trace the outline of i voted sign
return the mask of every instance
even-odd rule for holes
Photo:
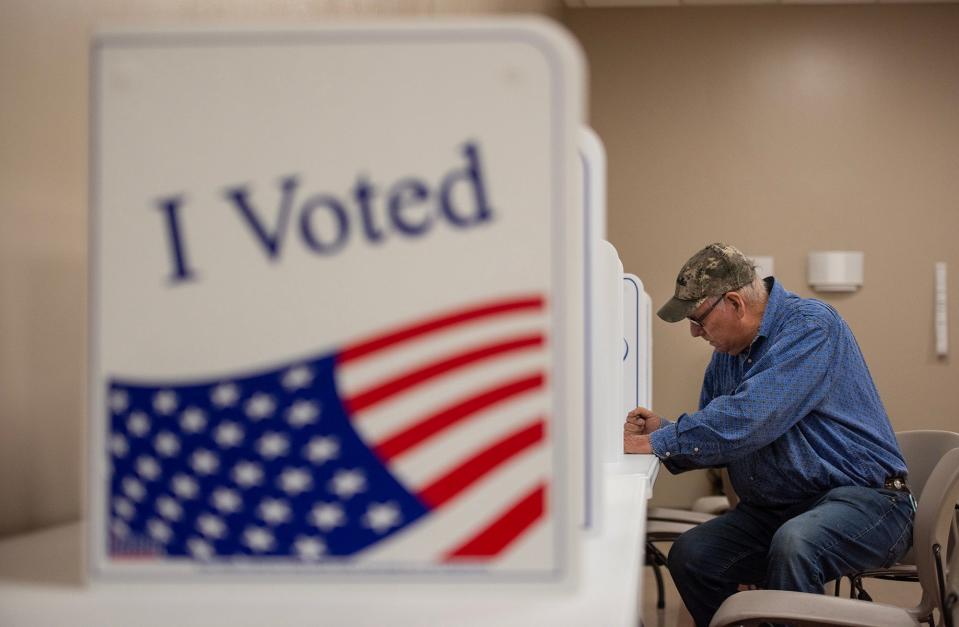
[[[361,173],[348,193],[342,197],[332,193],[302,193],[297,175],[281,178],[277,184],[279,199],[275,208],[258,209],[252,199],[251,186],[243,185],[224,189],[220,200],[236,210],[252,241],[269,260],[279,260],[286,240],[299,236],[301,245],[316,255],[329,256],[337,254],[352,242],[376,245],[394,237],[418,238],[427,235],[437,221],[459,229],[473,228],[493,219],[493,210],[488,201],[481,166],[479,147],[476,142],[465,142],[462,147],[465,164],[444,174],[434,187],[428,179],[409,176],[383,187],[385,194]],[[184,238],[183,195],[157,199],[156,207],[163,213],[168,239],[172,283],[197,279],[197,271],[189,259]],[[454,195],[458,193],[462,201],[454,201]]]
[[[576,194],[576,140],[582,120],[582,59],[563,32],[537,19],[258,30],[115,31],[99,34],[92,49],[91,444],[91,569],[96,576],[311,574],[342,580],[417,576],[474,582],[561,582],[576,571],[576,529],[582,504],[583,310],[583,218]]]

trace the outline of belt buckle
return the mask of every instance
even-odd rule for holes
[[[904,486],[904,482],[898,476],[891,481],[892,488],[900,492]]]

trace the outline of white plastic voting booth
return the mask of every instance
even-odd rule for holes
[[[624,381],[624,409],[626,413],[638,406],[652,408],[652,302],[649,294],[645,292],[642,281],[635,274],[625,274],[623,278],[624,336],[622,351],[623,355]]]
[[[602,382],[603,415],[609,416],[604,459],[608,462],[616,461],[623,456],[622,424],[625,420],[625,415],[622,411],[623,386],[623,370],[622,349],[624,321],[622,278],[623,274],[623,266],[614,247],[609,242],[603,241],[601,247],[600,263],[601,273],[600,289],[602,306],[601,317],[597,320],[596,329],[598,333],[602,367],[601,384]]]
[[[633,274],[622,274],[619,278],[622,325],[617,344],[622,386],[618,397],[620,411],[617,423],[617,435],[621,436],[623,422],[627,413],[638,405],[653,409],[652,386],[652,302],[639,277]],[[625,455],[620,452],[607,466],[607,472],[644,475],[648,477],[648,488],[650,497],[659,469],[659,461],[652,455]],[[611,448],[616,443],[610,441]]]
[[[591,128],[583,127],[580,133],[579,154],[582,171],[582,196],[584,220],[584,290],[585,358],[584,367],[586,380],[583,442],[585,462],[583,527],[597,532],[601,527],[604,498],[604,470],[609,409],[606,397],[606,345],[601,324],[604,317],[606,295],[603,256],[606,252],[603,246],[606,230],[606,165],[605,150],[599,137]]]
[[[473,625],[635,625],[641,586],[645,505],[657,467],[651,456],[622,455],[624,295],[622,263],[605,236],[605,179],[601,143],[582,129],[584,63],[570,37],[544,20],[514,19],[320,27],[110,31],[92,45],[89,446],[89,500],[84,522],[0,542],[0,625],[23,625]]]
[[[284,572],[292,576],[437,578],[492,583],[563,583],[577,574],[582,455],[578,440],[583,393],[582,224],[573,177],[582,98],[581,58],[561,33],[538,22],[478,24],[278,30],[105,33],[94,46],[94,219],[91,388],[92,443],[91,572],[102,577],[237,576]]]

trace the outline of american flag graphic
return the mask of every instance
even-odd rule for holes
[[[412,322],[321,355],[233,376],[185,382],[110,379],[107,392],[109,419],[109,556],[116,560],[178,558],[210,563],[256,557],[322,564],[346,559],[380,564],[481,562],[492,563],[549,522],[549,479],[551,472],[547,426],[549,411],[547,321],[543,297],[525,296],[480,303]]]

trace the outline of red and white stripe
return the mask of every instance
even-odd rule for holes
[[[346,347],[337,357],[337,388],[357,432],[407,489],[418,496],[435,513],[365,553],[363,557],[381,563],[433,555],[437,561],[500,560],[519,547],[541,545],[548,555],[549,518],[547,514],[551,471],[547,429],[550,407],[547,374],[550,361],[547,337],[548,321],[543,298],[532,296],[482,303],[400,328]]]

